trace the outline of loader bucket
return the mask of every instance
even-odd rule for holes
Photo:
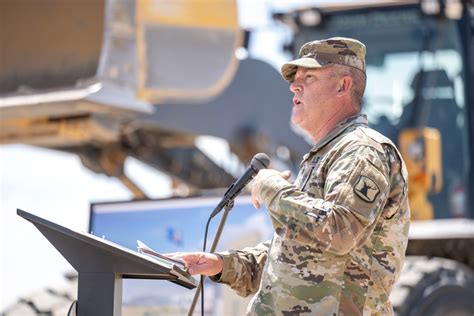
[[[238,27],[235,1],[216,0],[201,2],[191,0],[169,1],[163,0],[109,1],[89,0],[83,1],[25,0],[20,1],[1,1],[0,8],[2,26],[0,30],[1,55],[0,62],[0,94],[8,94],[21,91],[53,89],[76,85],[85,79],[109,80],[134,90],[148,102],[155,103],[160,100],[177,98],[184,99],[215,96],[229,81],[236,67],[234,52],[242,40]]]
[[[238,65],[234,53],[243,40],[238,27],[235,0],[208,0],[204,1],[186,0],[103,0],[65,1],[55,0],[23,0],[19,1],[0,1],[0,126],[0,143],[20,142],[48,146],[48,143],[67,145],[71,134],[82,142],[95,138],[92,131],[77,137],[77,124],[71,125],[71,118],[80,118],[89,127],[93,115],[102,117],[93,121],[106,142],[116,140],[121,120],[133,118],[140,113],[154,112],[153,103],[198,102],[216,97],[230,82]],[[48,137],[39,139],[47,133]]]

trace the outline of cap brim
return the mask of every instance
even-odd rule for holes
[[[300,58],[295,60],[294,60],[287,63],[283,64],[280,71],[283,78],[287,81],[293,81],[296,73],[297,67],[312,68],[320,68],[325,67],[318,62],[318,61],[313,58]]]

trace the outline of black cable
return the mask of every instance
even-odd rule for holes
[[[204,284],[205,276],[203,275],[201,275],[201,281],[200,285],[201,289],[201,315],[204,316]],[[205,229],[204,239],[203,246],[203,252],[207,251],[206,250],[207,240],[207,238],[209,227],[212,217],[210,216],[207,221]]]
[[[74,300],[69,308],[68,313],[67,311],[67,316],[69,316],[76,315],[77,313],[77,300]]]
[[[200,286],[201,290],[201,316],[204,316],[204,275],[201,275],[201,282]]]

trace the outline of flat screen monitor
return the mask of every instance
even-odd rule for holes
[[[89,232],[133,250],[137,250],[137,240],[141,241],[159,253],[166,253],[184,251],[202,251],[205,225],[211,212],[220,200],[220,197],[194,197],[192,198],[177,198],[153,200],[95,203],[91,204]],[[123,315],[186,315],[192,302],[195,290],[188,290],[172,283],[153,280],[135,280],[125,279],[123,286]],[[234,207],[229,214],[217,250],[238,249],[256,245],[260,242],[272,239],[273,229],[264,206],[257,210],[252,206],[250,195],[236,198]],[[250,297],[243,299],[226,286],[207,280],[205,284],[205,315],[244,315]],[[215,235],[222,212],[211,221],[207,244],[209,249]],[[195,311],[200,312],[200,304],[197,304]]]

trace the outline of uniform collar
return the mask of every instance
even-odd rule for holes
[[[353,116],[347,118],[338,123],[331,131],[318,142],[314,145],[310,152],[305,155],[303,161],[304,161],[310,156],[316,152],[328,143],[334,139],[351,126],[360,125],[368,126],[368,122],[366,114],[360,114],[360,113]]]

